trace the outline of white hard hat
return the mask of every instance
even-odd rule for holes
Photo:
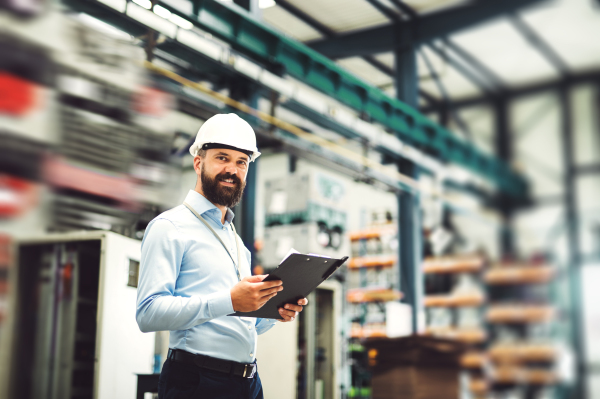
[[[189,149],[191,156],[196,156],[200,149],[221,148],[226,148],[246,153],[250,158],[251,162],[255,160],[260,156],[256,144],[256,136],[254,131],[248,123],[237,115],[233,113],[227,114],[218,114],[211,117],[203,124],[199,130],[194,143]]]

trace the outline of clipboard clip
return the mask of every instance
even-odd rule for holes
[[[333,264],[323,275],[322,278],[323,280],[327,280],[335,271],[347,261],[348,257],[349,256],[345,256],[338,261]]]

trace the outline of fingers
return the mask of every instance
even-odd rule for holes
[[[287,304],[283,307],[286,309],[295,312],[301,312],[303,308],[302,306],[291,304]]]
[[[255,275],[253,276],[249,276],[244,278],[243,281],[251,282],[255,283],[259,283],[265,279],[268,275]]]
[[[258,307],[254,310],[257,310],[261,308],[267,302],[272,298],[277,295],[277,293],[273,293],[271,294],[263,297],[259,299]]]
[[[264,282],[257,284],[258,288],[262,290],[263,290],[279,286],[283,285],[281,280],[273,280],[275,281],[270,281]]]
[[[276,294],[280,291],[283,290],[283,287],[279,286],[280,287],[276,287],[264,290],[259,291],[259,294],[261,298],[267,296],[274,296],[273,294],[277,295]]]
[[[279,308],[279,312],[282,317],[284,320],[282,321],[287,321],[287,322],[295,320],[298,314],[298,312],[284,309],[285,308]]]
[[[308,304],[308,300],[307,298],[303,298],[299,300],[298,301],[298,305],[305,306]]]

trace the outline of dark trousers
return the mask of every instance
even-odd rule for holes
[[[253,378],[246,378],[210,370],[179,362],[168,358],[163,366],[158,385],[158,399],[264,399],[261,381],[257,372]]]

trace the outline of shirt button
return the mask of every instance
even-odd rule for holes
[[[248,329],[251,330],[252,329],[252,325],[248,325]]]
[[[250,353],[250,357],[253,357],[253,353]]]

